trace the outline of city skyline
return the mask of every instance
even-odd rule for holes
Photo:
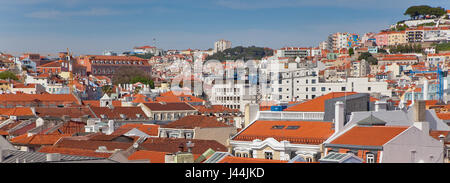
[[[450,3],[439,1],[401,1],[391,2],[386,6],[387,1],[353,1],[349,0],[335,1],[324,1],[314,2],[293,0],[271,1],[267,0],[261,1],[220,0],[210,1],[173,1],[167,2],[156,0],[149,1],[137,0],[131,2],[98,0],[93,2],[84,0],[67,0],[63,1],[45,0],[21,0],[13,2],[0,1],[0,16],[3,22],[0,26],[0,51],[15,54],[26,52],[53,54],[69,48],[76,54],[100,54],[106,50],[121,52],[130,50],[135,46],[153,45],[163,49],[206,49],[213,48],[214,42],[220,39],[230,40],[234,46],[254,46],[268,47],[276,49],[286,46],[316,46],[330,34],[336,32],[352,32],[362,34],[366,32],[376,32],[396,22],[408,18],[402,14],[408,6],[426,4],[447,8]]]

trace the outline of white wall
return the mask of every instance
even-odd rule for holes
[[[443,144],[415,127],[413,126],[403,132],[398,136],[383,146],[384,150],[383,149],[382,162],[380,163],[417,163],[421,162],[428,163],[442,163],[444,154],[443,153]],[[416,151],[413,159],[411,156],[413,150]],[[433,159],[429,158],[433,155]]]

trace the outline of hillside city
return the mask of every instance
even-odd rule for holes
[[[0,163],[52,163],[69,162],[92,163],[450,163],[450,95],[448,70],[450,66],[450,10],[437,8],[411,7],[404,12],[411,19],[400,21],[381,30],[361,34],[345,32],[337,32],[323,38],[321,43],[313,47],[286,47],[278,48],[233,46],[232,41],[218,38],[211,49],[168,50],[148,45],[137,45],[122,53],[109,50],[93,55],[76,54],[69,48],[61,48],[61,52],[52,54],[26,53],[15,55],[0,51]]]

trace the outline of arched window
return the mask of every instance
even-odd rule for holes
[[[236,157],[241,157],[241,153],[236,153]]]
[[[246,157],[247,159],[248,155],[247,153],[243,153],[243,157]]]

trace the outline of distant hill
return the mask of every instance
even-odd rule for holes
[[[219,52],[206,58],[208,60],[212,60],[214,59],[223,62],[227,60],[236,60],[240,59],[251,60],[258,60],[264,57],[273,55],[273,50],[268,48],[258,47],[253,46],[249,47],[245,47],[240,46],[228,49],[227,49],[222,52]]]

